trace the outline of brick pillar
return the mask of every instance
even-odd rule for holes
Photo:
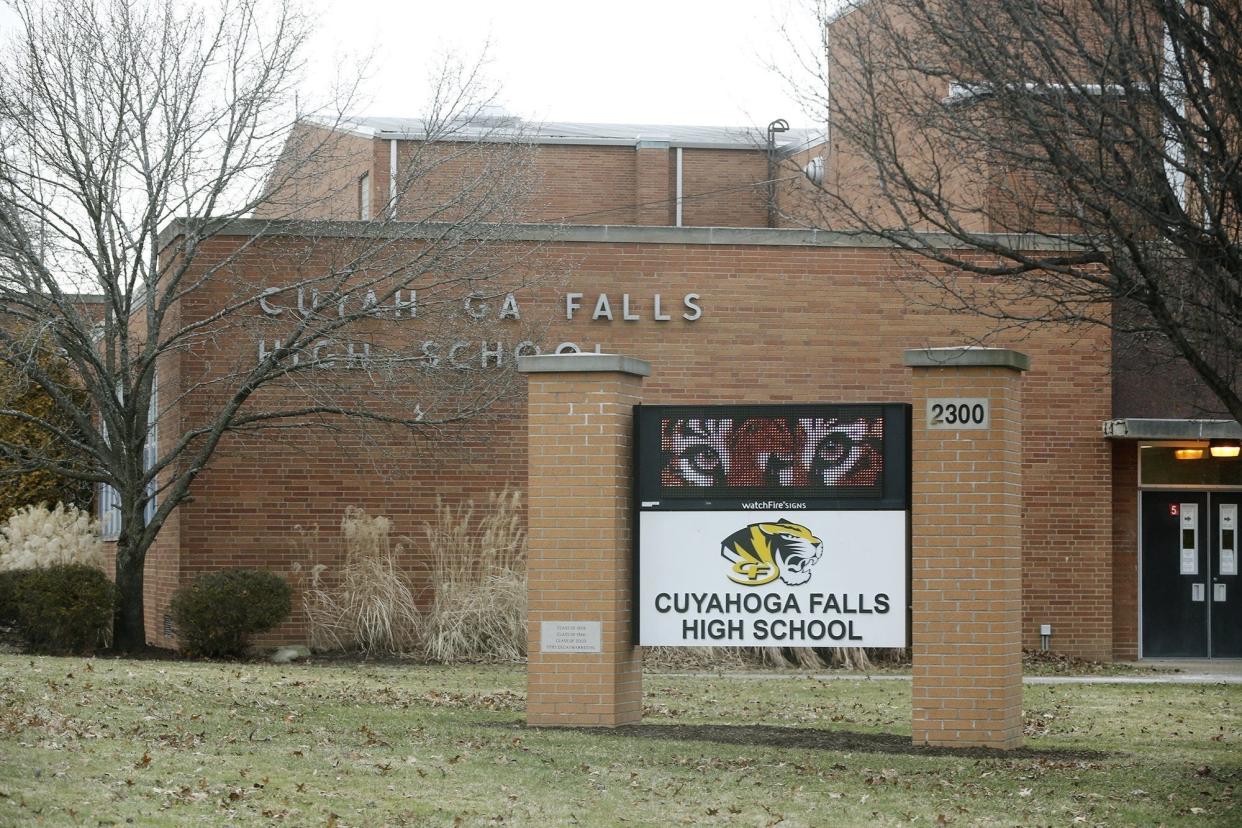
[[[667,226],[675,223],[671,217],[675,214],[675,184],[671,184],[670,171],[670,143],[666,141],[654,141],[644,140],[639,142],[636,151],[636,196],[635,225]]]
[[[1026,355],[1006,349],[963,347],[905,351],[905,364],[913,369],[912,616],[913,680],[913,740],[915,744],[1014,748],[1022,742],[1021,586],[1022,432],[1021,372],[1030,366]],[[990,409],[989,428],[931,428],[927,401],[934,398],[987,399]]]
[[[650,373],[649,363],[618,355],[570,354],[521,357],[517,369],[528,375],[529,506],[527,722],[531,725],[616,726],[640,721],[642,699],[641,655],[633,636],[632,465],[633,406],[641,402],[642,378]]]

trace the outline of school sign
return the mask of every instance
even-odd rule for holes
[[[636,457],[638,644],[653,646],[905,647],[909,644],[910,466],[910,405],[640,406],[636,408]]]

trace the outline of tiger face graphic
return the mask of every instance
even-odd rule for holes
[[[883,417],[829,418],[748,417],[736,420],[728,418],[671,418],[661,423],[661,448],[667,459],[661,473],[662,487],[801,487],[830,490],[836,487],[873,487],[879,485],[883,467]]]
[[[806,527],[781,518],[775,522],[763,522],[751,524],[726,537],[722,542],[721,555],[733,564],[728,578],[735,583],[747,586],[760,586],[778,579],[789,585],[802,585],[811,578],[811,569],[819,560],[822,554],[822,542]]]

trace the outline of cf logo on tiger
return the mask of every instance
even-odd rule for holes
[[[810,568],[818,562],[822,554],[822,543],[807,527],[782,519],[775,522],[762,522],[749,525],[730,535],[722,541],[722,556],[733,564],[727,578],[733,582],[745,586],[758,586],[770,583],[778,578],[788,585],[802,585],[811,578]]]

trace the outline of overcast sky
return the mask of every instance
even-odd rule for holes
[[[418,116],[421,87],[431,63],[447,50],[473,56],[489,42],[490,74],[499,85],[501,102],[515,115],[541,120],[758,126],[783,116],[795,127],[819,125],[795,103],[782,81],[765,66],[788,50],[778,29],[783,22],[806,38],[814,38],[814,24],[803,0],[628,0],[622,3],[570,0],[318,0],[315,4],[321,22],[319,55],[335,57],[315,63],[315,84],[326,83],[335,65],[348,65],[350,52],[374,51],[375,67],[367,87],[369,100],[362,115]]]
[[[535,120],[718,125],[756,127],[782,116],[794,126],[823,126],[796,103],[785,83],[767,66],[774,61],[792,69],[795,63],[780,29],[783,24],[807,47],[817,37],[809,0],[627,0],[618,4],[592,0],[300,0],[319,24],[307,94],[329,87],[336,72],[352,73],[357,55],[370,54],[373,62],[360,115],[419,116],[429,69],[447,52],[474,58],[487,46],[490,76],[500,90],[500,101],[512,113]],[[0,0],[0,33],[17,22]]]

